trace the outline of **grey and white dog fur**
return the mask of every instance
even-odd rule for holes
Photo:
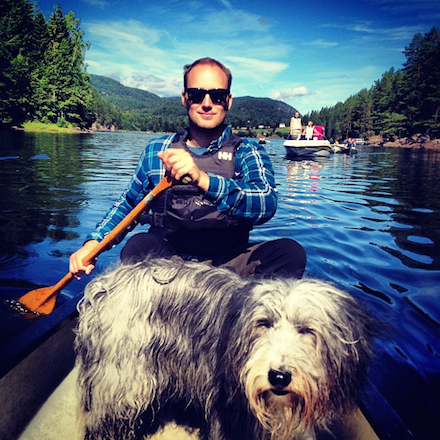
[[[140,439],[173,421],[204,439],[220,440],[289,439],[316,438],[317,433],[328,430],[333,421],[355,409],[372,351],[373,321],[351,296],[324,282],[310,279],[244,279],[227,269],[215,268],[205,264],[157,259],[130,265],[122,265],[92,280],[87,287],[81,304],[76,344],[81,404],[87,439]]]

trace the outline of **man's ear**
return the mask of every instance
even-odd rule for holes
[[[186,93],[184,89],[181,94],[181,100],[182,106],[187,107],[187,104]]]
[[[230,94],[228,99],[226,111],[229,111],[232,106],[232,103],[233,99],[232,94]]]

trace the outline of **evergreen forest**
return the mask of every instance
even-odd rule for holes
[[[64,14],[60,5],[55,5],[51,14],[47,19],[32,0],[3,0],[0,4],[0,127],[21,126],[24,122],[33,121],[88,129],[93,126],[105,129],[174,131],[186,124],[186,114],[178,98],[162,98],[149,92],[126,87],[112,79],[86,73],[85,56],[90,44],[84,40],[84,34],[80,28],[80,20],[71,12]],[[416,34],[404,51],[406,61],[401,69],[390,68],[370,89],[365,89],[332,107],[323,108],[302,116],[304,121],[311,119],[315,124],[324,125],[327,138],[344,139],[349,136],[366,137],[380,134],[386,139],[400,138],[419,133],[434,138],[440,138],[440,30],[434,26],[426,35]],[[259,126],[271,127],[273,133],[282,122],[287,126],[295,109],[285,103],[265,98],[237,97],[226,121],[234,126],[250,130]]]
[[[370,89],[364,89],[349,98],[344,102],[331,107],[312,112],[304,117],[326,127],[326,137],[336,139],[351,137],[367,137],[380,134],[387,140],[391,140],[419,134],[432,138],[440,138],[440,29],[432,28],[426,35],[416,34],[410,44],[404,50],[406,61],[402,69],[396,70],[392,68],[383,74]]]

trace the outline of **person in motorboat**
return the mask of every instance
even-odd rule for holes
[[[308,124],[303,132],[306,140],[314,140],[312,139],[316,136],[320,136],[323,134],[319,132],[313,124],[313,121],[308,121]]]
[[[249,234],[253,226],[265,223],[275,214],[277,203],[277,192],[272,164],[263,146],[247,139],[242,139],[233,134],[230,126],[226,126],[224,122],[232,103],[231,85],[232,75],[224,65],[211,58],[202,58],[184,67],[184,88],[181,95],[182,105],[186,108],[189,120],[189,127],[174,134],[150,141],[141,156],[133,176],[127,188],[113,205],[93,232],[87,236],[85,245],[70,256],[70,270],[77,278],[83,273],[90,274],[95,265],[95,261],[82,261],[85,257],[133,208],[161,179],[167,171],[177,182],[184,176],[189,176],[192,182],[188,185],[178,184],[164,191],[152,205],[148,220],[150,227],[148,231],[133,235],[126,243],[121,252],[121,261],[126,262],[138,262],[149,256],[190,259],[209,262],[215,266],[230,267],[241,275],[270,276],[274,274],[281,274],[299,278],[303,275],[307,256],[302,246],[294,240],[286,238],[258,243],[249,243]],[[116,242],[122,241],[122,235]]]
[[[292,118],[291,117],[290,124],[290,135],[289,139],[293,140],[297,140],[300,139],[302,132],[302,123],[300,115],[298,111],[297,110]]]

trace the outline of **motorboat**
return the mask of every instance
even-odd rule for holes
[[[331,143],[324,138],[324,126],[315,125],[314,130],[315,136],[311,139],[305,139],[303,135],[298,139],[292,139],[290,136],[283,144],[286,150],[286,158],[327,157],[333,152]]]
[[[286,156],[289,158],[316,157],[328,157],[333,152],[332,147],[329,141],[324,139],[300,140],[291,140],[286,140],[283,144],[285,148],[286,152]]]

